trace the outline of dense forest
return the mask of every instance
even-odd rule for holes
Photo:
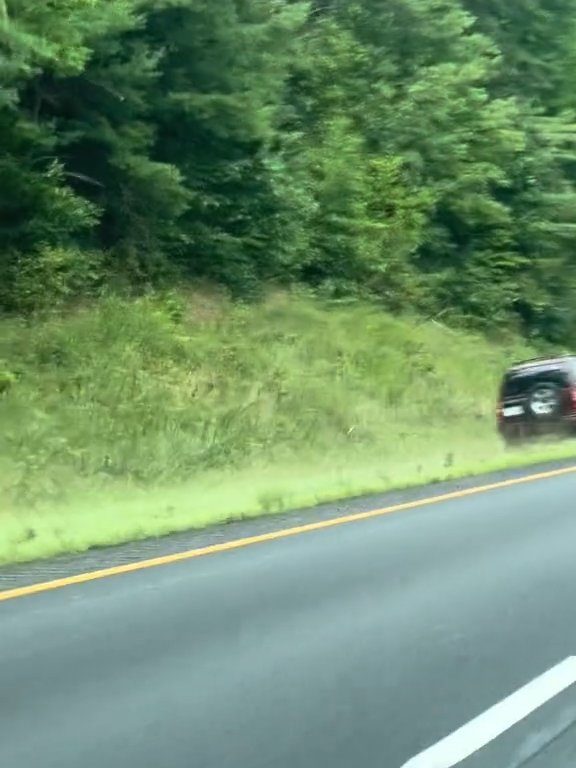
[[[329,296],[364,295],[393,311],[414,311],[460,325],[484,328],[507,326],[553,342],[575,338],[576,206],[576,0],[127,0],[0,0],[0,310],[5,313],[32,313],[111,286],[138,291],[151,286],[202,278],[225,285],[235,297],[254,297],[267,284],[304,283]]]

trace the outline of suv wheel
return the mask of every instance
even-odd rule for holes
[[[559,387],[552,383],[540,383],[533,388],[528,397],[528,408],[531,414],[535,419],[542,420],[550,419],[560,414],[561,406],[561,393]]]

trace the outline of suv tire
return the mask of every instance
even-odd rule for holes
[[[560,416],[562,408],[562,395],[561,390],[558,385],[552,382],[539,382],[529,393],[527,399],[527,406],[531,417],[538,421],[550,421]]]

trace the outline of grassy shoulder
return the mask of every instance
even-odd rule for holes
[[[494,396],[502,368],[533,351],[515,340],[497,343],[415,319],[397,319],[367,305],[328,306],[312,299],[278,294],[257,306],[236,305],[204,292],[136,300],[106,299],[93,306],[34,324],[0,320],[0,563],[32,559],[283,510],[318,502],[563,457],[576,452],[573,443],[541,445],[513,453],[504,450],[494,430]]]

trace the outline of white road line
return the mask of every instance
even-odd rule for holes
[[[570,657],[492,707],[428,749],[409,760],[402,768],[452,768],[491,742],[576,682],[576,657]]]

